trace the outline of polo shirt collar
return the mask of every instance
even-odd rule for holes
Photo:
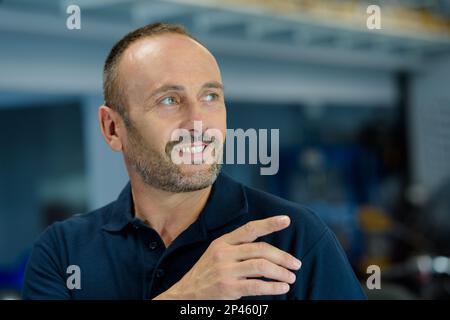
[[[115,232],[120,231],[133,221],[134,217],[134,207],[132,199],[131,188],[130,182],[128,182],[112,205],[112,209],[108,218],[106,222],[101,229],[108,231]]]
[[[199,217],[201,222],[207,230],[212,230],[220,227],[240,216],[248,211],[248,204],[246,195],[242,184],[235,181],[225,173],[221,172],[214,183],[210,194],[206,204]],[[112,205],[112,210],[108,219],[101,229],[108,231],[115,232],[120,231],[135,220],[134,215],[134,205],[132,200],[131,185],[129,181],[121,192],[116,201]]]

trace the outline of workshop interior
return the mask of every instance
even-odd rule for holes
[[[47,226],[76,214],[90,211],[115,200],[128,179],[121,155],[110,150],[100,134],[96,110],[102,103],[102,67],[111,46],[130,30],[158,21],[181,24],[214,54],[221,69],[225,90],[228,128],[279,129],[279,171],[272,175],[261,175],[261,164],[225,164],[223,170],[241,182],[311,208],[335,233],[369,299],[420,300],[450,299],[450,0],[399,0],[395,1],[365,0],[112,0],[0,0],[0,299],[19,299],[27,260],[34,242]],[[371,266],[378,266],[381,273],[381,287],[370,287]],[[71,24],[75,8],[79,9],[79,24]]]

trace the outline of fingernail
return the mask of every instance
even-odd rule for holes
[[[302,264],[301,261],[295,258],[294,257],[293,263],[294,267],[298,269],[300,268]]]
[[[296,278],[296,275],[293,273],[290,274],[290,279],[291,283],[295,282]]]
[[[289,217],[286,215],[282,215],[284,216],[280,216],[278,219],[278,220],[280,223],[284,223],[289,221]]]

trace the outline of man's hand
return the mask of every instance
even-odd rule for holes
[[[276,216],[265,219],[252,221],[214,240],[193,267],[185,274],[183,278],[166,291],[154,299],[183,299],[187,300],[196,299],[238,299],[244,296],[269,295],[277,295],[284,294],[289,291],[289,284],[295,283],[295,274],[287,269],[298,270],[301,266],[301,262],[291,255],[265,242],[254,242],[257,238],[286,228],[290,223],[289,216]],[[267,281],[250,278],[263,277],[277,281]]]

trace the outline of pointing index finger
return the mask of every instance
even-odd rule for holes
[[[221,239],[229,244],[234,245],[251,242],[255,241],[258,238],[274,232],[279,231],[285,228],[290,225],[290,220],[289,216],[285,215],[279,215],[263,219],[251,221],[227,234],[223,235]]]

